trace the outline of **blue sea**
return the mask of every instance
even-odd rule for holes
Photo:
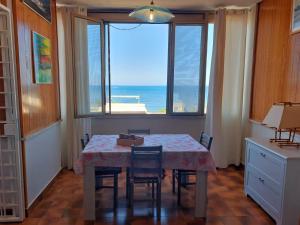
[[[112,103],[140,103],[144,104],[148,112],[157,113],[162,113],[166,111],[167,86],[134,86],[116,85],[112,85],[111,88]],[[195,98],[198,94],[198,88],[195,86],[186,87],[188,86],[180,87],[176,86],[178,87],[174,87],[175,92],[174,95],[174,102],[184,101],[186,108],[195,108],[195,104],[197,104],[197,98]],[[91,85],[90,88],[90,100],[91,105],[100,105],[101,99],[101,86]],[[107,92],[109,90],[107,86],[106,88]],[[176,93],[176,89],[177,90],[179,94]]]
[[[166,99],[167,87],[165,86],[112,86],[111,89],[111,94],[112,98],[111,99],[112,103],[137,103],[137,102],[145,104],[146,108],[148,112],[164,112],[166,108]],[[139,96],[139,101],[133,98],[117,98],[113,96]]]

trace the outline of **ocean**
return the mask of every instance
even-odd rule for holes
[[[146,105],[147,112],[154,113],[165,113],[166,109],[167,86],[134,86],[116,85],[112,85],[111,88],[112,103],[141,103]],[[194,97],[198,95],[198,88],[195,86],[174,87],[174,90],[178,90],[179,94],[174,93],[174,102],[179,102],[183,101],[185,104],[185,108],[194,109],[198,99]],[[101,101],[101,87],[96,85],[90,85],[90,105],[99,105]]]

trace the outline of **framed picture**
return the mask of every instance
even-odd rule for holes
[[[51,23],[51,0],[23,0],[24,3],[28,6],[34,11],[40,15],[46,20],[50,23]]]
[[[38,84],[48,84],[52,83],[52,71],[51,50],[51,46],[50,39],[47,38],[35,32],[32,33],[33,53],[33,64],[34,82]]]
[[[300,0],[294,0],[293,5],[293,10],[292,17],[293,15],[292,22],[292,30],[293,34],[295,32],[299,32],[300,30]]]

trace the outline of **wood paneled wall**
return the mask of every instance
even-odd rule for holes
[[[254,69],[252,97],[252,105],[251,118],[258,121],[262,121],[271,106],[275,102],[283,101],[284,95],[284,85],[288,71],[288,65],[290,61],[289,56],[290,47],[289,43],[290,33],[291,9],[291,4],[292,0],[264,0],[259,4],[258,17],[258,23],[257,34],[256,51]]]
[[[296,33],[298,34],[293,34],[290,39],[291,45],[291,49],[290,54],[291,54],[290,58],[289,71],[288,75],[284,83],[285,83],[284,101],[300,102],[300,33]]]
[[[51,0],[52,8],[52,22],[49,23],[39,15],[33,11],[22,2],[22,0],[13,0],[13,9],[15,25],[17,69],[20,91],[19,89],[21,116],[22,136],[25,137],[50,125],[60,119],[59,94],[59,78],[58,74],[57,41],[56,12],[56,0]],[[32,32],[34,31],[50,39],[52,48],[51,49],[52,66],[53,84],[37,84],[33,82],[33,70],[32,47]]]
[[[296,34],[292,34],[290,29],[291,25],[292,11],[292,6],[293,0],[264,0],[259,4],[258,24],[257,33],[256,52],[254,64],[254,72],[252,94],[252,102],[251,119],[261,122],[273,103],[283,101],[300,102],[300,33]]]

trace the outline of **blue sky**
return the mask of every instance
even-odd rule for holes
[[[169,28],[167,24],[144,24],[132,30],[119,30],[115,28],[126,29],[136,27],[138,24],[113,24],[114,27],[110,27],[111,57],[111,81],[113,85],[167,85],[168,46],[168,30]]]
[[[168,46],[168,30],[169,28],[167,24],[143,24],[134,29],[128,30],[119,30],[113,27],[121,29],[128,29],[136,27],[138,24],[113,24],[110,30],[111,44],[110,54],[111,56],[111,77],[112,85],[167,85]],[[98,26],[89,26],[88,30],[89,36],[89,42],[88,46],[89,52],[90,84],[100,84],[100,49],[100,31]],[[210,25],[209,30],[208,49],[212,49],[213,41],[213,27]],[[209,73],[211,62],[211,58],[212,52],[208,50],[207,63],[208,68],[207,73]],[[187,38],[192,35],[187,35],[185,42],[194,41]],[[181,64],[187,67],[181,69],[190,69],[186,64]]]

